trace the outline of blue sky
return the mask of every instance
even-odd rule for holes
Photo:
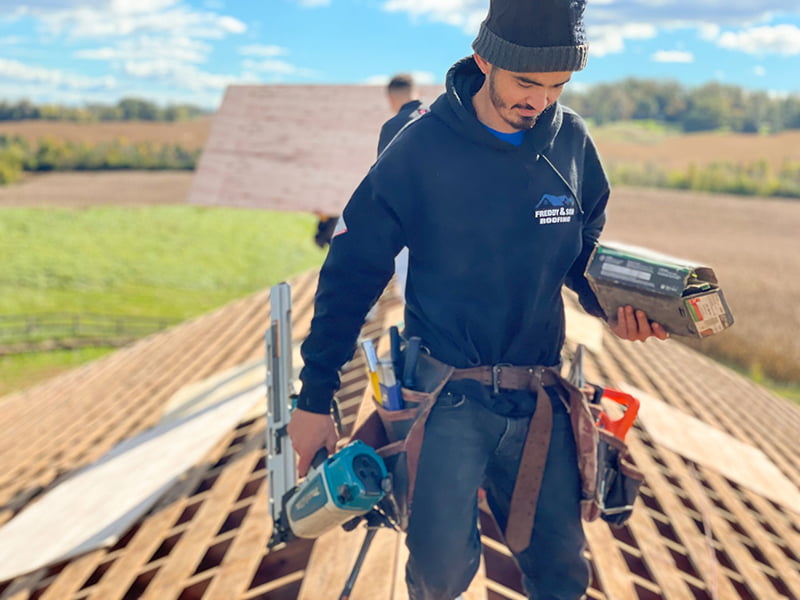
[[[340,84],[384,83],[393,72],[409,71],[423,83],[441,83],[450,64],[471,52],[470,44],[488,8],[487,0],[0,0],[0,100],[30,99],[35,102],[78,105],[90,102],[112,103],[125,96],[141,96],[161,104],[187,102],[216,109],[227,85],[235,83]],[[587,68],[573,77],[573,86],[618,81],[625,77],[676,79],[687,87],[714,81],[782,94],[800,94],[800,0],[589,0],[585,18],[591,54]],[[321,111],[326,99],[317,98]]]

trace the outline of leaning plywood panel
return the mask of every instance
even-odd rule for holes
[[[750,445],[741,442],[728,434],[682,412],[630,385],[622,385],[623,389],[641,400],[640,417],[655,442],[678,453],[691,461],[708,467],[737,483],[783,506],[787,510],[800,511],[800,491],[769,459],[764,453]]]
[[[214,121],[195,174],[189,197],[189,203],[239,207],[338,214],[376,158],[378,136],[382,123],[391,116],[382,88],[378,86],[293,86],[289,85],[255,86],[234,85],[228,88]],[[421,89],[424,98],[431,101],[441,91],[436,86]]]
[[[265,390],[261,387],[236,393],[189,417],[151,429],[120,444],[104,457],[65,481],[6,524],[0,531],[0,582],[57,561],[82,554],[91,550],[112,544],[158,500],[180,475],[196,464],[211,447],[237,424],[254,403],[263,399]]]

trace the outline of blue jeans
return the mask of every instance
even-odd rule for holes
[[[478,526],[477,492],[480,486],[486,490],[488,502],[500,530],[505,531],[511,497],[530,417],[512,418],[494,413],[476,399],[466,395],[445,392],[440,396],[427,421],[417,474],[412,510],[407,532],[407,545],[411,553],[405,570],[410,600],[452,600],[467,589],[479,566],[481,547]],[[529,548],[514,556],[522,572],[524,586],[529,598],[537,600],[577,600],[583,597],[589,582],[589,567],[582,555],[585,541],[580,515],[580,483],[574,439],[568,413],[562,403],[548,387],[553,407],[553,430]]]

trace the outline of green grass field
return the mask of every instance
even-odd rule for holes
[[[316,220],[312,215],[277,212],[182,206],[148,206],[133,208],[100,207],[84,209],[3,209],[0,214],[0,315],[22,315],[51,312],[99,313],[114,315],[140,315],[184,320],[201,314],[312,267],[320,265],[325,255],[312,241]],[[37,373],[49,376],[111,350],[104,348],[0,357],[0,395],[27,385],[38,379]]]
[[[80,210],[62,209],[7,209],[0,212],[0,314],[22,314],[52,311],[85,312],[182,318],[194,316],[320,263],[325,254],[313,244],[314,216],[287,213],[183,206],[152,206],[137,208],[98,207]]]

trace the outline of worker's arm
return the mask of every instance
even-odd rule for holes
[[[302,385],[288,430],[299,459],[299,472],[303,476],[317,451],[324,447],[333,452],[337,438],[330,412],[333,396],[340,384],[339,368],[352,357],[365,316],[382,292],[394,272],[394,257],[404,244],[398,222],[375,189],[369,174],[355,192],[344,210],[320,273],[309,335],[300,347],[304,365],[299,375]]]

